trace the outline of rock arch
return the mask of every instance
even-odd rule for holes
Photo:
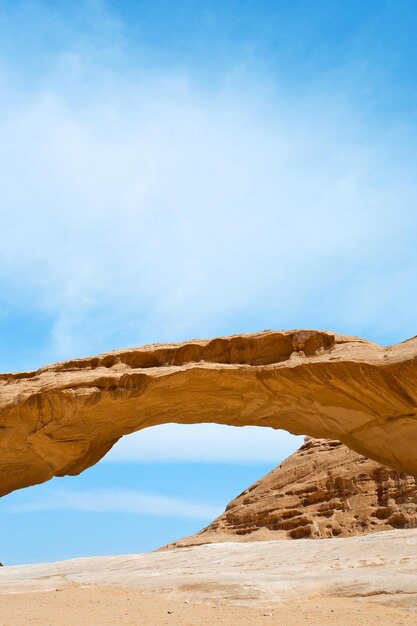
[[[34,372],[0,375],[0,495],[59,476],[79,473],[99,460],[121,436],[146,427],[169,422],[186,423],[215,422],[220,424],[269,426],[316,437],[337,438],[359,453],[408,474],[417,475],[417,338],[386,348],[361,339],[322,331],[301,330],[295,331],[272,331],[174,344],[159,344],[123,350],[48,366]]]

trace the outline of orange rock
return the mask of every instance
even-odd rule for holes
[[[34,372],[0,375],[0,495],[65,474],[77,474],[98,461],[121,436],[149,426],[170,422],[186,423],[213,422],[234,425],[255,425],[286,429],[292,433],[339,439],[353,449],[379,462],[409,474],[417,475],[417,338],[386,348],[355,338],[326,332],[308,331],[273,331],[174,344],[145,346],[52,365]]]
[[[345,537],[396,528],[417,528],[417,490],[416,479],[387,468],[352,451],[338,441],[308,438],[302,447],[272,471],[251,486],[227,505],[225,512],[207,527],[195,535],[175,542],[168,547],[180,547],[225,541],[252,541],[282,539]]]

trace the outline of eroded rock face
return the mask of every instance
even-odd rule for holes
[[[269,426],[286,429],[292,433],[339,439],[356,451],[405,473],[417,475],[417,338],[386,348],[357,338],[317,331],[266,332],[175,344],[145,346],[52,365],[34,372],[0,375],[0,495],[65,474],[77,474],[98,461],[122,435],[150,426],[170,422],[186,423],[215,422],[223,424]]]
[[[224,513],[196,535],[176,541],[168,547],[182,547],[222,541],[250,541],[287,539],[344,537],[397,528],[417,528],[417,488],[416,479],[383,466],[356,453],[338,441],[308,438],[305,444],[279,466],[251,486],[228,504]]]

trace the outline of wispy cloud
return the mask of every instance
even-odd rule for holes
[[[322,84],[296,100],[285,84],[233,80],[227,74],[214,85],[202,85],[188,71],[131,65],[117,56],[125,71],[113,72],[104,62],[109,51],[119,49],[113,26],[106,27],[109,49],[103,41],[92,56],[74,37],[67,40],[65,50],[44,60],[43,80],[34,80],[22,88],[14,73],[3,72],[0,118],[0,212],[3,233],[0,254],[0,285],[10,307],[28,306],[33,316],[45,314],[52,322],[37,363],[90,353],[119,346],[267,328],[298,327],[326,327],[389,341],[414,332],[416,302],[408,286],[416,279],[415,158],[406,128],[374,128],[355,99],[342,99]]]
[[[262,427],[234,427],[211,424],[185,425],[167,424],[146,429],[122,438],[104,458],[104,462],[152,462],[156,461],[173,462],[209,462],[239,464],[278,463],[293,452],[301,445],[303,438],[294,436],[285,431]]]
[[[4,510],[14,513],[66,510],[105,513],[126,513],[131,514],[186,518],[202,520],[210,520],[222,513],[223,507],[199,502],[189,502],[175,498],[146,493],[134,490],[97,489],[85,491],[52,491],[37,499],[9,506]]]

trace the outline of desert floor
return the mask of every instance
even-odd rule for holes
[[[60,591],[38,592],[0,595],[0,626],[22,626],[28,624],[47,626],[108,626],[112,625],[129,626],[169,626],[256,625],[281,624],[287,626],[325,626],[329,625],[346,626],[359,625],[374,626],[409,626],[417,624],[417,613],[402,608],[385,607],[346,598],[316,598],[312,600],[295,600],[270,608],[255,608],[248,606],[234,606],[211,603],[199,603],[169,599],[163,596],[144,594],[132,590],[98,587],[85,588],[69,587]]]
[[[417,529],[381,532],[345,539],[336,539],[288,541],[284,540],[247,543],[222,543],[143,554],[75,559],[60,562],[0,568],[0,626],[19,626],[27,624],[66,626],[111,625],[182,625],[239,624],[328,625],[417,625]]]

